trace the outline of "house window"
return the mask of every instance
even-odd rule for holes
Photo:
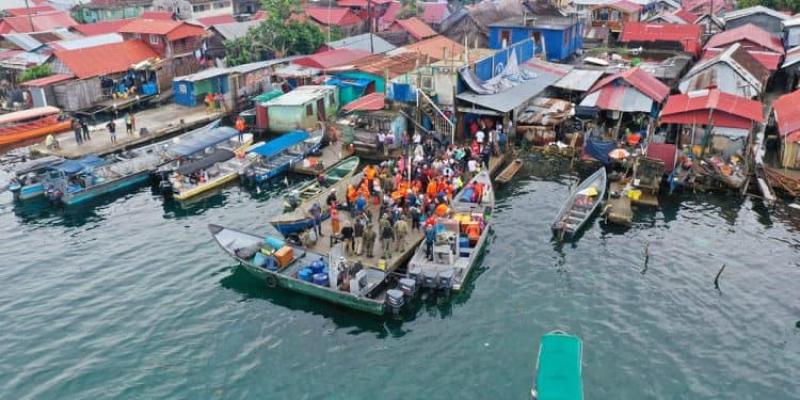
[[[204,4],[200,4],[196,5],[193,5],[193,11],[196,12],[202,12],[206,10],[206,5]]]
[[[421,85],[423,89],[428,90],[433,90],[433,84],[432,77],[430,76],[422,76],[421,79]]]
[[[134,39],[141,39],[141,35],[138,33],[134,33],[133,36]]]
[[[226,7],[224,2],[216,2],[214,3],[213,4],[213,8],[218,9],[224,8]]]
[[[159,40],[158,36],[154,35],[149,35],[149,42],[154,45],[158,45],[159,44]]]
[[[311,106],[310,104],[306,106],[306,114],[307,116],[311,116],[313,115],[313,111],[312,104]]]
[[[502,30],[501,33],[501,46],[504,47],[510,44],[511,32],[508,30]]]

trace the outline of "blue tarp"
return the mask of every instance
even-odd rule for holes
[[[237,136],[240,133],[235,129],[231,127],[218,127],[206,131],[200,132],[190,137],[181,137],[178,143],[169,147],[169,151],[175,154],[186,156],[196,153],[216,144]]]
[[[331,78],[325,82],[326,85],[347,86],[354,86],[358,87],[365,88],[371,83],[373,82],[373,80],[367,79],[357,79],[343,78],[345,79],[337,78]]]
[[[82,171],[85,168],[90,168],[100,166],[105,164],[105,160],[101,158],[94,155],[88,155],[83,158],[78,160],[67,160],[53,167],[55,169],[61,171],[65,174],[72,175]]]
[[[285,150],[290,147],[300,143],[309,137],[308,133],[304,131],[294,131],[285,134],[277,138],[249,150],[248,152],[259,154],[263,157],[271,157]]]
[[[609,165],[610,163],[609,152],[616,148],[616,143],[612,142],[607,142],[600,140],[591,138],[586,141],[585,150],[587,154],[599,161],[604,165]]]

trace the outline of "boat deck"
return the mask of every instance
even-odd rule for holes
[[[42,143],[32,146],[31,150],[39,153],[73,159],[82,157],[88,154],[104,155],[142,144],[187,130],[220,118],[223,114],[219,112],[208,113],[203,107],[189,108],[174,104],[168,104],[157,108],[145,110],[134,114],[136,132],[132,135],[127,134],[123,115],[117,119],[116,143],[112,143],[104,122],[89,127],[92,140],[78,145],[72,130],[55,135],[60,146],[56,149],[49,149]],[[141,136],[141,129],[146,129],[147,133]]]
[[[421,242],[423,235],[422,230],[410,230],[411,225],[409,221],[409,233],[405,239],[405,251],[394,251],[396,247],[394,243],[392,245],[391,257],[386,260],[386,271],[394,271],[411,258],[417,245]],[[331,241],[332,225],[331,219],[326,219],[322,224],[322,233],[324,236],[318,239],[316,244],[307,249],[312,252],[327,255],[330,253],[332,245]],[[378,265],[379,260],[384,257],[381,240],[376,239],[373,251],[374,257],[369,258],[364,255],[358,257],[352,253],[347,256],[347,262],[352,263],[359,261],[366,267],[374,267]],[[377,238],[379,238],[379,228],[378,217],[379,207],[370,203],[368,208],[372,216],[372,228],[375,232]],[[340,224],[343,228],[345,220],[353,221],[348,212],[341,209],[339,214]]]
[[[620,193],[619,197],[610,196],[608,200],[608,207],[607,216],[609,221],[613,223],[626,226],[630,226],[632,224],[633,214],[631,203],[631,199],[623,191],[625,188],[625,183],[619,181],[610,183],[609,191],[612,193]]]
[[[316,175],[333,165],[350,156],[353,152],[347,151],[341,144],[337,143],[325,147],[321,150],[322,154],[317,157],[308,157],[305,159],[312,158],[317,158],[317,165],[313,167],[304,166],[305,162],[296,163],[290,167],[291,172],[306,175]]]

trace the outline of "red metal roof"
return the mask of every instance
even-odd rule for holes
[[[653,100],[660,103],[669,93],[670,88],[648,73],[637,67],[618,73],[611,75],[600,80],[587,93],[591,93],[604,87],[619,79],[623,80]]]
[[[393,1],[388,7],[384,14],[379,19],[378,25],[380,30],[385,30],[395,22],[396,16],[402,7],[401,3],[397,1]]]
[[[41,13],[51,11],[57,11],[56,9],[48,5],[40,5],[38,6],[33,6],[29,8],[23,7],[6,9],[5,12],[10,16],[23,16]]]
[[[758,26],[750,24],[745,25],[718,33],[711,37],[706,44],[706,48],[721,48],[726,47],[734,43],[740,43],[745,49],[768,50],[777,53],[784,54],[784,49],[781,40]]]
[[[74,78],[74,76],[70,74],[56,74],[49,76],[20,83],[21,86],[34,87],[42,87],[47,86],[51,84],[56,83]]]
[[[661,123],[671,123],[689,125],[693,124],[702,125],[710,125],[722,127],[748,129],[752,127],[753,122],[763,122],[762,105],[759,101],[747,99],[715,89],[709,89],[683,94],[672,95],[668,98],[661,112],[660,119]]]
[[[394,23],[398,26],[403,30],[407,32],[416,40],[420,40],[437,35],[435,31],[423,21],[416,17],[412,17],[404,20],[398,20]]]
[[[75,50],[57,51],[53,55],[62,62],[72,72],[80,79],[82,79],[125,71],[133,64],[159,56],[141,40],[130,40],[124,42],[98,46]]]
[[[385,106],[385,97],[384,93],[375,92],[366,95],[347,104],[343,108],[344,111],[375,111],[382,110]]]
[[[747,52],[761,64],[771,72],[778,71],[784,55],[772,52],[763,51],[747,50]],[[709,59],[714,57],[723,51],[723,49],[715,48],[708,48],[704,51],[702,59]]]
[[[233,23],[237,22],[233,15],[229,14],[222,14],[224,15],[219,15],[206,17],[202,18],[198,18],[198,22],[202,24],[207,27],[217,24],[229,23]]]
[[[327,26],[331,25],[340,26],[349,26],[356,25],[362,22],[362,19],[352,12],[349,8],[339,7],[322,8],[320,7],[309,7],[304,10],[306,15],[321,24]]]
[[[685,21],[690,24],[695,22],[696,21],[698,17],[696,14],[692,13],[687,10],[683,8],[681,8],[673,13],[673,15],[677,16]]]
[[[310,55],[294,60],[294,64],[312,68],[322,69],[324,70],[352,64],[362,59],[371,55],[371,53],[365,51],[346,49],[336,49]]]
[[[800,133],[800,107],[797,105],[800,104],[800,89],[791,93],[781,96],[773,102],[773,110],[780,135],[783,136],[790,136],[786,139],[794,139],[791,141],[799,141],[798,133]]]
[[[698,25],[665,23],[667,24],[659,24],[640,22],[625,22],[620,38],[620,41],[624,43],[631,42],[676,42],[680,43],[685,51],[691,54],[698,55],[701,48],[701,39],[703,28]]]
[[[144,11],[139,17],[143,19],[160,20],[173,20],[174,14],[170,12],[166,11]]]
[[[653,142],[647,145],[647,155],[648,157],[660,160],[664,162],[664,172],[669,173],[673,171],[675,158],[676,147],[674,144],[658,143]]]
[[[187,37],[198,36],[202,36],[206,31],[200,26],[190,24],[182,21],[144,19],[139,18],[132,20],[117,30],[121,33],[133,33],[157,35],[165,35],[170,40],[176,40]]]
[[[49,31],[58,28],[71,27],[79,24],[67,13],[62,11],[55,11],[53,12],[44,12],[33,15],[29,15],[12,17],[6,17],[0,20],[0,34],[13,33],[24,33],[45,31]]]
[[[440,23],[449,15],[449,11],[447,2],[426,2],[421,4],[423,8],[423,13],[422,18],[426,23],[431,24],[436,24]]]
[[[90,24],[80,24],[73,27],[77,31],[85,36],[92,36],[118,32],[120,28],[128,24],[133,19],[120,19],[122,20],[103,21]]]

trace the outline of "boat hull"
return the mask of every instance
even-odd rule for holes
[[[287,236],[291,234],[299,233],[305,230],[312,228],[314,224],[313,217],[302,218],[302,219],[282,221],[272,221],[271,223],[283,236]],[[329,218],[330,214],[329,212],[325,212],[321,215],[323,221]]]
[[[9,190],[14,193],[15,199],[23,201],[30,200],[42,196],[46,193],[46,188],[44,183],[35,183],[37,184],[23,186],[19,187],[9,187]]]
[[[277,286],[293,292],[312,297],[349,308],[375,315],[383,315],[385,312],[385,304],[382,302],[357,297],[347,294],[338,292],[324,287],[260,268],[239,260],[242,267],[252,275],[266,282],[270,276],[277,280]]]
[[[256,183],[260,183],[268,181],[288,171],[290,163],[286,163],[272,169],[268,172],[263,174],[256,175]]]
[[[147,170],[122,178],[91,187],[91,188],[74,193],[68,193],[63,195],[61,199],[62,203],[69,206],[75,205],[98,198],[98,197],[134,187],[147,182],[151,171]]]
[[[50,134],[63,132],[69,130],[71,127],[71,119],[54,123],[50,125],[36,127],[26,130],[18,132],[6,133],[0,132],[0,145],[6,145],[24,141],[30,139],[36,138]]]
[[[237,172],[233,172],[220,177],[220,178],[202,185],[200,185],[189,190],[173,194],[174,199],[181,201],[187,200],[200,194],[220,187],[236,180],[239,175]]]

